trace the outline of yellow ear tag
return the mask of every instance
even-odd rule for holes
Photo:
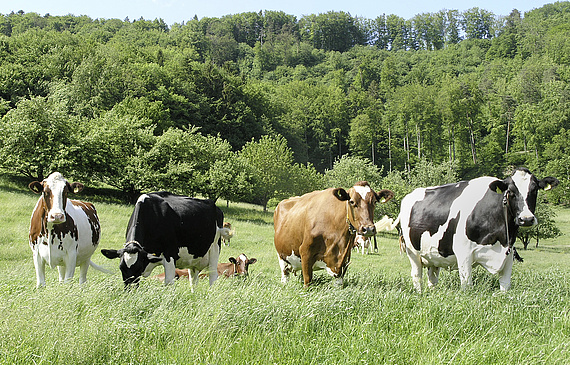
[[[74,188],[74,193],[77,193],[81,190],[77,187]]]
[[[502,194],[503,193],[499,187],[498,188],[497,186],[496,191],[498,194]]]
[[[549,184],[543,189],[546,191],[550,190],[552,187],[552,186],[553,185]]]
[[[381,201],[381,203],[385,203],[386,202],[386,198],[382,198]]]

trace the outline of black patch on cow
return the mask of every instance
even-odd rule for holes
[[[177,195],[167,192],[148,193],[144,200],[137,202],[133,213],[128,224],[126,236],[126,241],[137,241],[145,251],[158,256],[162,254],[167,258],[179,259],[178,252],[179,248],[186,247],[189,253],[196,257],[203,257],[209,249],[214,239],[217,228],[223,226],[223,213],[211,199],[200,199]],[[221,239],[216,243],[221,246]]]
[[[457,216],[449,220],[448,226],[442,238],[439,242],[438,251],[442,257],[446,257],[454,255],[453,248],[453,239],[455,235],[458,222],[460,218],[460,212],[458,212]]]
[[[505,231],[505,220],[503,206],[502,195],[488,189],[483,198],[477,202],[474,208],[467,218],[466,227],[466,234],[468,239],[482,245],[491,245],[499,241],[503,247],[508,246]],[[509,229],[509,234],[512,240],[516,237],[517,231],[517,227],[510,212],[508,213]]]
[[[460,182],[426,189],[424,199],[415,203],[412,207],[410,221],[410,238],[412,245],[416,250],[420,250],[421,242],[421,235],[428,230],[431,236],[438,231],[439,227],[446,223],[449,217],[450,209],[452,204],[462,193],[468,185],[468,181],[462,181]],[[445,234],[443,239],[448,239]],[[453,229],[455,231],[456,221]],[[446,254],[449,251],[445,250]]]

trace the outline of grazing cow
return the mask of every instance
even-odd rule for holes
[[[125,247],[119,250],[104,249],[100,251],[109,259],[120,258],[120,267],[125,285],[138,283],[141,276],[148,277],[155,267],[162,264],[164,268],[166,284],[172,283],[175,277],[175,268],[189,268],[193,286],[197,284],[199,271],[209,266],[210,271],[209,280],[211,286],[217,278],[217,266],[221,245],[221,235],[223,220],[223,212],[211,201],[176,195],[168,192],[157,192],[141,195],[136,204],[127,227]]]
[[[248,259],[245,254],[241,254],[236,260],[233,256],[229,258],[230,263],[218,263],[217,268],[218,276],[223,276],[227,277],[236,276],[248,276],[248,271],[249,265],[256,263],[257,259],[254,258]],[[175,278],[178,279],[182,277],[189,277],[189,273],[187,269],[182,270],[178,269],[175,269]],[[161,281],[164,281],[165,275],[163,272],[162,274],[156,275],[155,278]],[[204,277],[209,274],[200,274],[199,276],[200,278]]]
[[[230,222],[224,222],[223,225],[224,231],[223,229],[222,236],[222,241],[226,247],[230,245],[230,241],[233,236],[235,231],[233,229],[232,231],[232,226]]]
[[[467,181],[427,188],[418,188],[404,198],[401,203],[401,209],[398,219],[401,225],[403,240],[412,268],[411,273],[414,287],[421,292],[422,267],[428,267],[429,287],[437,284],[440,267],[458,268],[463,289],[472,285],[472,266],[479,264],[493,274],[499,274],[500,290],[508,290],[510,286],[513,260],[513,247],[519,227],[528,227],[537,223],[534,215],[538,189],[547,190],[559,184],[557,179],[550,177],[539,180],[526,168],[517,168],[511,176],[503,180],[492,177],[482,177]]]
[[[91,261],[91,257],[99,244],[100,234],[100,225],[96,210],[91,203],[68,199],[68,193],[76,194],[83,190],[83,184],[76,182],[70,184],[60,173],[55,172],[41,182],[35,181],[29,184],[29,188],[34,192],[41,195],[32,213],[29,234],[29,243],[32,250],[38,288],[45,285],[45,264],[47,263],[51,268],[58,267],[59,277],[60,282],[72,280],[76,267],[80,266],[80,274],[79,283],[82,284],[86,281],[86,277],[89,265],[101,271],[108,272]]]
[[[274,226],[275,230],[274,241],[282,273],[282,281],[286,282],[290,272],[302,271],[305,286],[309,285],[312,280],[313,270],[326,269],[341,285],[348,265],[356,234],[360,234],[367,237],[373,236],[376,232],[373,222],[374,205],[379,201],[387,201],[395,195],[391,190],[382,190],[378,193],[373,191],[367,182],[361,181],[347,191],[341,188],[329,189],[308,193],[302,196],[286,199],[280,202],[274,212]]]

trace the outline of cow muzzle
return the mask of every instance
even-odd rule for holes
[[[64,223],[66,220],[65,213],[61,212],[50,212],[47,219],[48,223],[59,224]]]
[[[517,226],[524,227],[529,227],[533,226],[537,224],[537,220],[535,216],[533,215],[519,215],[516,220],[515,222]]]
[[[362,226],[359,231],[358,233],[362,235],[362,236],[369,237],[376,235],[376,227],[373,225],[369,226]]]

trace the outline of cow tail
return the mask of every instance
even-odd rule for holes
[[[89,265],[95,269],[104,273],[109,274],[115,274],[112,271],[108,270],[105,268],[94,263],[93,261],[89,260]]]
[[[397,219],[393,223],[391,226],[391,230],[396,229],[397,227],[399,235],[399,240],[398,238],[400,253],[401,255],[405,253],[406,251],[406,246],[401,227],[402,226],[398,227],[400,224],[400,215],[398,215]]]

